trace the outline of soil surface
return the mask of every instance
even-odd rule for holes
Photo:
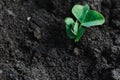
[[[120,80],[120,0],[0,0],[0,80]],[[104,15],[106,19],[106,23],[104,25],[90,28],[86,32],[82,38],[79,43],[76,43],[72,40],[67,37],[65,30],[65,25],[64,20],[67,15],[73,17],[72,12],[71,14],[71,9],[75,4],[79,4],[83,5],[85,4],[89,4],[91,8],[100,11]]]

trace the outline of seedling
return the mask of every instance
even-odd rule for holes
[[[93,26],[102,25],[105,21],[105,20],[104,16],[100,13],[94,10],[90,10],[88,5],[83,5],[85,6],[79,5],[75,5],[74,7],[73,5],[72,12],[73,16],[74,15],[77,20],[75,22],[71,17],[67,17],[65,20],[66,26],[66,32],[67,34],[70,38],[75,40],[75,42],[78,42],[80,40],[87,28],[89,28]]]

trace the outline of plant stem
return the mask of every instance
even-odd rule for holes
[[[82,27],[82,23],[79,27],[78,32],[75,39],[75,42],[78,42],[81,38],[86,30],[86,28]]]

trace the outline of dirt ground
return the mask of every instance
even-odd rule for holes
[[[0,0],[0,80],[120,80],[120,0]],[[67,37],[65,30],[65,25],[64,20],[67,15],[73,17],[72,12],[71,14],[71,9],[75,4],[79,4],[83,5],[85,4],[89,4],[91,8],[100,11],[104,15],[106,19],[106,23],[104,25],[90,28],[86,32],[79,43],[76,43],[72,40]]]

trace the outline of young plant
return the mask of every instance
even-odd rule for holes
[[[86,30],[88,28],[92,26],[102,25],[105,21],[105,20],[104,16],[100,13],[94,10],[90,10],[88,5],[83,5],[85,6],[79,5],[75,5],[74,7],[73,5],[72,12],[73,16],[74,15],[77,20],[75,22],[71,17],[67,17],[65,20],[66,26],[66,32],[67,34],[70,38],[75,40],[75,42],[78,42],[81,38]]]

